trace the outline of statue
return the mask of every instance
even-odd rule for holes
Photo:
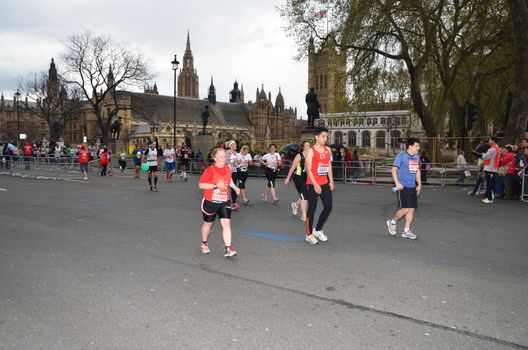
[[[305,101],[307,105],[308,124],[308,128],[315,128],[314,123],[315,119],[319,119],[320,115],[319,114],[320,105],[317,99],[317,96],[315,92],[313,87],[311,87],[309,92],[306,94]]]
[[[111,134],[113,139],[118,139],[120,134],[121,122],[122,117],[120,117],[112,123],[111,130]]]
[[[201,134],[208,134],[206,130],[207,124],[208,124],[209,114],[209,109],[208,105],[205,105],[205,110],[201,113],[201,117],[203,125],[203,128]]]
[[[54,139],[60,137],[63,129],[61,122],[58,119],[54,121],[52,125],[53,137]]]

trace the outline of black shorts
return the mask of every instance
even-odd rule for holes
[[[416,188],[410,188],[404,187],[401,191],[397,191],[398,204],[398,208],[417,208],[417,195]]]
[[[202,213],[204,222],[214,222],[217,215],[221,219],[231,219],[231,211],[230,207],[231,205],[230,201],[219,203],[212,202],[204,199],[202,199],[201,208]]]
[[[187,169],[189,166],[189,159],[187,158],[180,158],[180,167],[183,166],[185,166]]]
[[[245,184],[248,176],[248,172],[247,171],[243,171],[239,170],[237,172],[237,178],[236,176],[237,182],[234,183],[238,185],[236,186],[241,189],[245,189]]]
[[[119,164],[120,168],[125,169],[126,169],[126,164],[127,164],[126,160],[119,160]]]
[[[275,188],[275,182],[277,175],[277,171],[271,168],[267,167],[265,169],[265,175],[267,179],[268,183],[267,182],[267,187],[271,188]]]
[[[80,171],[83,172],[88,172],[88,163],[80,163]]]
[[[307,189],[306,180],[307,178],[305,172],[304,174],[299,176],[294,174],[293,178],[295,186],[298,192],[301,199],[302,200],[307,200]]]
[[[158,166],[149,166],[148,174],[150,174],[154,172],[158,172]]]

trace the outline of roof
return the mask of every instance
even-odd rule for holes
[[[176,97],[176,117],[178,121],[201,122],[201,115],[206,105],[208,105],[210,113],[209,124],[222,124],[251,125],[248,111],[243,104],[239,103],[218,102],[213,106],[208,100],[204,100],[182,97]],[[132,114],[132,118],[143,119],[146,117],[157,117],[161,121],[172,121],[174,112],[174,97],[154,94],[144,93],[126,92],[130,95]]]

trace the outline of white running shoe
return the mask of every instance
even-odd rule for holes
[[[392,219],[388,219],[386,223],[387,223],[387,225],[388,233],[392,236],[396,235],[397,233],[396,228],[397,230],[396,221],[395,223]]]
[[[311,235],[306,235],[305,238],[306,242],[308,242],[310,244],[314,245],[318,243],[318,241],[314,236],[313,234],[309,234]]]
[[[306,220],[306,215],[304,212],[302,215],[301,213],[301,217],[300,220],[305,222]]]
[[[329,239],[328,238],[321,229],[321,231],[318,231],[314,228],[312,232],[313,236],[314,236],[318,239],[317,240],[325,242]]]
[[[492,200],[490,200],[486,198],[482,200],[483,203],[488,204],[494,203],[494,201]]]
[[[416,235],[409,230],[408,231],[404,231],[402,234],[402,238],[407,238],[413,240],[417,239],[417,235]]]
[[[292,213],[295,217],[298,213],[299,205],[298,207],[297,203],[293,202],[292,204],[291,202],[292,211]]]

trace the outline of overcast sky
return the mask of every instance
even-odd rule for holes
[[[212,74],[218,101],[227,101],[235,79],[244,86],[245,100],[255,100],[255,90],[263,84],[266,92],[271,91],[273,103],[280,87],[287,106],[298,107],[298,116],[306,116],[304,97],[307,91],[307,63],[293,60],[297,50],[292,39],[287,37],[283,29],[284,24],[275,8],[286,0],[232,0],[228,1],[210,0],[153,0],[147,1],[125,0],[81,0],[3,0],[0,8],[0,91],[10,100],[16,88],[18,77],[47,70],[52,57],[56,58],[59,73],[62,69],[60,60],[61,46],[60,41],[70,35],[89,30],[97,34],[111,34],[114,39],[127,42],[132,46],[139,48],[150,61],[160,95],[173,95],[173,71],[170,63],[176,53],[181,62],[185,48],[187,30],[189,30],[194,61],[200,80],[200,98],[206,97]]]

